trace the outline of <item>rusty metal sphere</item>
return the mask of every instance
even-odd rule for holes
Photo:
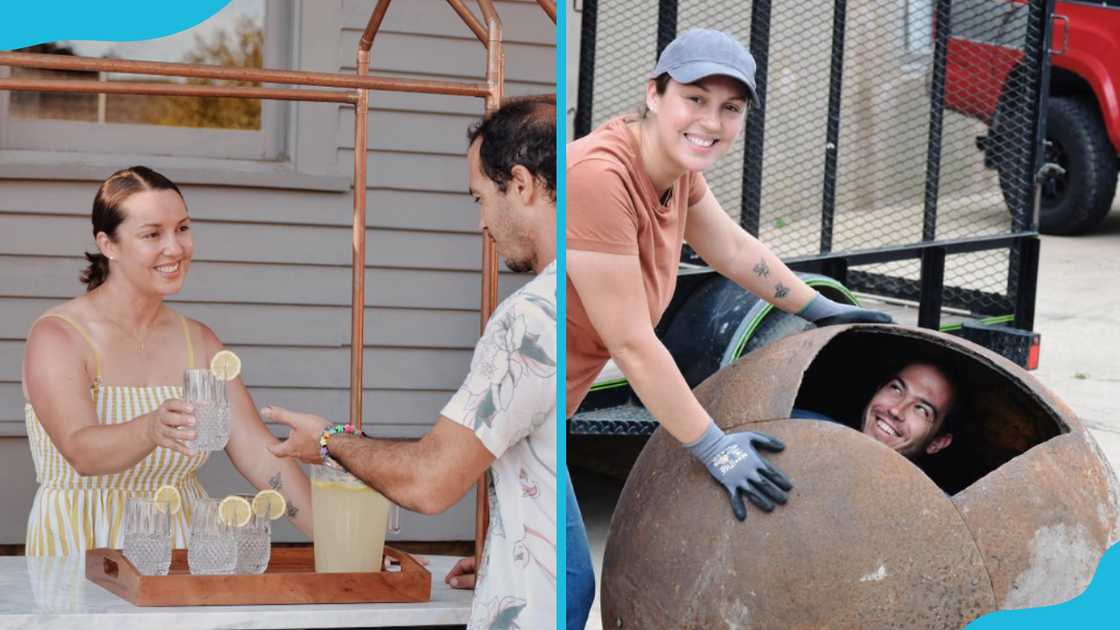
[[[987,611],[1053,604],[1075,596],[1087,586],[1105,549],[1120,536],[1120,495],[1115,477],[1097,446],[1070,409],[1024,370],[980,346],[940,333],[898,326],[857,325],[813,330],[774,342],[713,375],[696,389],[697,397],[721,427],[730,432],[757,430],[779,437],[788,448],[768,458],[796,484],[788,504],[767,515],[752,507],[745,523],[733,519],[725,491],[664,431],[654,433],[631,471],[612,519],[604,560],[601,607],[604,627],[655,629],[878,627],[959,628]],[[835,418],[848,417],[891,372],[910,356],[935,357],[968,386],[968,408],[950,449],[914,463],[886,446],[838,423],[788,419],[794,406],[823,410]]]

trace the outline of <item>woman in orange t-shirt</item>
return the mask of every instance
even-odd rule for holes
[[[821,325],[854,322],[891,323],[888,315],[833,302],[804,283],[770,250],[732,220],[709,189],[701,173],[712,168],[742,132],[749,107],[757,106],[754,59],[739,42],[719,31],[696,29],[682,34],[665,49],[647,82],[645,109],[640,115],[613,119],[568,146],[567,179],[567,358],[568,416],[573,414],[608,358],[613,358],[649,412],[699,460],[728,492],[735,516],[742,521],[747,513],[741,494],[765,512],[786,501],[791,482],[759,456],[755,446],[776,452],[784,447],[777,439],[751,431],[725,435],[697,400],[654,329],[672,296],[682,243],[685,239],[711,267],[778,308]],[[569,483],[568,564],[568,628],[581,627],[595,591],[583,525]]]

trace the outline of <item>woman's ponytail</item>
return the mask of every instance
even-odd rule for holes
[[[81,274],[81,281],[87,285],[87,292],[91,291],[99,286],[107,279],[109,272],[109,261],[107,257],[100,253],[90,253],[86,252],[85,256],[90,265]]]

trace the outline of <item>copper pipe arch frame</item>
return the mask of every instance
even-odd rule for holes
[[[123,94],[142,95],[247,98],[294,101],[347,103],[353,105],[358,101],[356,95],[352,91],[272,88],[245,86],[185,85],[177,84],[130,82],[103,82],[87,80],[31,79],[0,79],[0,90],[50,92]]]
[[[370,52],[391,0],[378,0],[358,46],[356,74],[228,67],[210,65],[92,58],[0,51],[0,66],[108,72],[294,85],[298,86],[346,88],[338,90],[144,83],[138,81],[116,82],[0,78],[0,90],[87,93],[110,93],[187,96],[210,96],[315,102],[337,102],[355,105],[354,221],[353,228],[350,422],[360,429],[363,415],[366,179],[367,168],[368,96],[369,90],[440,94],[485,98],[485,113],[495,111],[502,103],[504,80],[501,22],[491,0],[477,0],[484,19],[480,22],[460,0],[448,0],[449,5],[487,50],[485,83],[397,79],[368,76]],[[483,233],[482,285],[480,311],[480,330],[484,328],[497,303],[498,287],[497,255],[491,239]],[[476,558],[479,562],[488,519],[486,476],[479,480],[476,505]],[[556,4],[548,0],[537,0],[549,19],[556,24]]]
[[[193,64],[63,56],[37,53],[21,53],[0,51],[0,65],[59,70],[116,72],[147,75],[299,85],[321,87],[362,88],[380,91],[412,92],[482,97],[488,95],[486,83],[405,79],[371,76],[360,76],[338,73],[226,67]],[[146,85],[142,83],[121,81],[113,84],[127,86]],[[244,98],[269,98],[246,93],[240,96]],[[25,81],[45,81],[32,78]]]

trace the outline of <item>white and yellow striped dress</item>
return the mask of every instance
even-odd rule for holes
[[[159,447],[130,469],[119,473],[96,476],[82,476],[64,459],[40,423],[31,404],[25,404],[25,419],[28,438],[39,485],[28,520],[25,553],[30,556],[60,556],[83,553],[86,549],[104,547],[120,548],[122,544],[122,527],[126,501],[129,497],[149,496],[163,484],[176,485],[182,496],[184,505],[172,522],[174,547],[183,549],[189,536],[188,507],[192,498],[207,496],[195,473],[210,454],[204,451],[190,458],[170,449]],[[75,322],[62,315],[45,315],[59,318],[75,328],[90,346],[96,358],[97,375],[91,390],[98,418],[102,424],[122,423],[155,410],[168,398],[182,398],[182,386],[134,387],[103,385],[100,356],[87,333]],[[188,366],[194,366],[193,350],[186,319],[181,317],[187,345]]]

